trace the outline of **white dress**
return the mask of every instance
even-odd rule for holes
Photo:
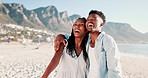
[[[66,46],[63,51],[63,55],[61,57],[60,63],[59,64],[58,71],[56,75],[56,78],[85,78],[86,70],[86,63],[83,57],[83,53],[82,51],[78,57],[76,55],[74,58],[67,53],[66,52]]]

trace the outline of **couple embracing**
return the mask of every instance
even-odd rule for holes
[[[63,34],[58,35],[55,41],[55,52],[54,56],[51,61],[44,73],[42,77],[43,78],[47,78],[50,73],[58,66],[58,71],[56,77],[57,78],[122,78],[122,74],[120,62],[120,54],[117,45],[115,41],[112,37],[101,31],[102,28],[106,21],[106,19],[104,15],[101,11],[93,10],[92,9],[89,13],[88,17],[87,19],[83,18],[78,18],[74,24],[73,25],[71,35],[72,36],[66,37],[68,35],[61,35]]]

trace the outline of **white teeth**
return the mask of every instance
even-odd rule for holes
[[[89,23],[88,26],[93,26],[93,24],[91,23]]]
[[[80,32],[80,30],[75,30],[75,32]]]

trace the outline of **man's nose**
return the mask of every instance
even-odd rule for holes
[[[87,22],[91,22],[93,20],[89,19],[88,18]]]

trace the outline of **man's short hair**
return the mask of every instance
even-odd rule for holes
[[[91,14],[95,14],[99,15],[102,19],[103,20],[103,24],[105,24],[106,20],[106,18],[104,14],[100,11],[96,10],[92,10],[89,12],[89,16]]]

